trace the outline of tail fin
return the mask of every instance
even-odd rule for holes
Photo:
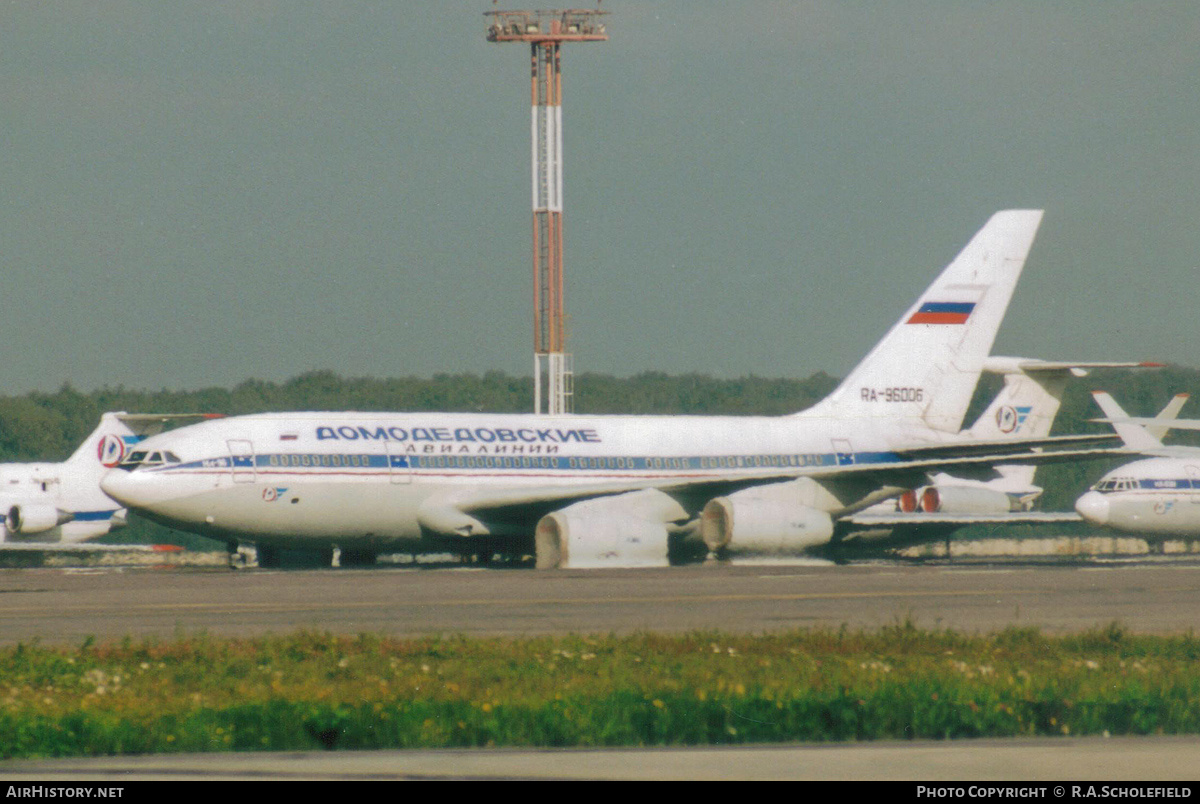
[[[101,415],[100,424],[62,465],[59,505],[68,510],[76,512],[102,513],[116,505],[100,488],[100,481],[103,475],[127,456],[143,438],[162,430],[164,423],[190,418],[186,415],[172,414],[161,415],[131,414],[120,412],[106,412]],[[123,511],[113,515],[113,527],[119,526]],[[100,535],[102,529],[91,535]],[[193,419],[203,417],[189,416]]]
[[[221,417],[221,414],[132,414],[121,412],[103,412],[99,426],[65,462],[75,468],[86,467],[94,464],[98,469],[98,473],[117,465],[129,450],[133,446],[143,439],[161,432],[170,424],[186,424],[194,421]]]
[[[1107,392],[1095,391],[1092,396],[1126,446],[1136,449],[1152,449],[1164,446],[1161,439],[1172,426],[1193,429],[1187,420],[1176,421],[1179,411],[1190,396],[1186,394],[1177,394],[1154,419],[1136,418],[1131,419],[1120,405]]]
[[[120,418],[124,413],[104,412],[98,426],[67,460],[66,464],[76,468],[94,467],[97,475],[120,462],[130,447],[141,439]]]
[[[1155,424],[1146,426],[1146,432],[1152,437],[1161,441],[1173,424],[1178,424],[1177,417],[1183,406],[1190,396],[1187,392],[1175,395],[1157,416]]]
[[[984,362],[984,371],[1003,374],[1004,386],[967,432],[973,439],[994,440],[1024,438],[1040,438],[1048,436],[1059,408],[1066,385],[1071,378],[1086,376],[1090,368],[1143,368],[1160,367],[1158,363],[1136,362],[1064,362],[992,356]],[[1031,486],[1036,466],[1011,465],[996,468],[1004,478]]]
[[[1004,386],[974,423],[966,432],[975,439],[994,440],[1008,438],[1040,438],[1048,435],[1061,404],[1062,394],[1071,375],[1070,370],[1048,371],[1027,371],[1018,365],[1009,370],[1003,370]],[[990,371],[993,359],[989,359],[984,369]]]
[[[1010,210],[997,212],[876,346],[827,399],[800,415],[845,418],[888,418],[920,420],[933,429],[957,434],[1042,218],[1043,210]]]
[[[1072,373],[1067,369],[1052,371],[1027,371],[1018,364],[1003,372],[1004,386],[967,432],[971,437],[983,440],[995,440],[1009,438],[1040,438],[1048,435],[1061,404],[1062,393]],[[1019,487],[1032,487],[1037,467],[1032,465],[1011,465],[996,468],[1004,483]]]
[[[1049,435],[1067,383],[1073,377],[1084,377],[1094,368],[1158,368],[1163,364],[1148,362],[1068,362],[992,356],[985,361],[983,371],[1004,375],[1004,386],[967,432],[972,437],[985,440],[994,440],[1008,438],[1041,438]]]

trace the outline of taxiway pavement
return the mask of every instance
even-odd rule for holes
[[[245,636],[313,629],[337,633],[506,635],[711,630],[757,633],[811,627],[870,629],[912,621],[917,627],[983,633],[1014,626],[1039,628],[1048,633],[1075,632],[1116,623],[1131,631],[1149,633],[1200,632],[1200,563],[1170,559],[1154,562],[1070,565],[779,565],[701,566],[632,570],[329,569],[300,571],[151,569],[37,569],[0,571],[0,645],[38,639],[44,643],[77,644],[88,637],[109,640],[205,632],[216,635]]]

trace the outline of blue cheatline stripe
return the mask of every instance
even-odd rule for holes
[[[1157,490],[1200,489],[1200,480],[1186,479],[1141,479],[1137,481],[1139,489]]]
[[[967,314],[973,311],[976,303],[970,302],[927,302],[918,309],[918,313],[944,313]]]
[[[73,521],[81,522],[94,521],[102,521],[111,519],[116,512],[116,509],[104,511],[80,511],[74,512],[74,516]]]
[[[858,452],[852,453],[770,454],[722,456],[581,456],[502,454],[431,454],[390,456],[377,454],[281,453],[261,455],[225,456],[204,460],[150,468],[155,471],[191,470],[202,469],[262,471],[297,469],[343,470],[440,469],[541,469],[563,471],[623,470],[628,471],[685,471],[770,468],[796,468],[895,463],[902,460],[898,454],[890,452]]]

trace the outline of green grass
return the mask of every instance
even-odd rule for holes
[[[309,632],[256,639],[224,639],[208,636],[59,648],[27,643],[0,650],[0,751],[7,757],[168,752],[510,746],[622,746],[1041,735],[1200,733],[1200,641],[1193,637],[1132,636],[1116,626],[1075,636],[1053,637],[1021,628],[978,637],[900,625],[871,632],[815,630],[753,637],[720,633],[509,639],[351,637]]]

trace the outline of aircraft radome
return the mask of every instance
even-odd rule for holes
[[[101,481],[105,491],[125,506],[160,523],[225,541],[234,551],[240,541],[256,544],[261,565],[275,563],[280,549],[307,548],[327,560],[339,549],[342,564],[371,563],[380,552],[535,553],[538,567],[665,565],[670,548],[699,538],[711,552],[795,552],[831,542],[837,520],[927,482],[927,473],[1078,459],[1099,450],[1078,448],[1046,453],[1033,448],[1095,443],[1095,437],[987,440],[961,437],[962,420],[1042,217],[1042,210],[1011,210],[996,213],[832,394],[808,410],[780,417],[627,416],[325,412],[273,413],[233,417],[177,429],[152,438]]]

